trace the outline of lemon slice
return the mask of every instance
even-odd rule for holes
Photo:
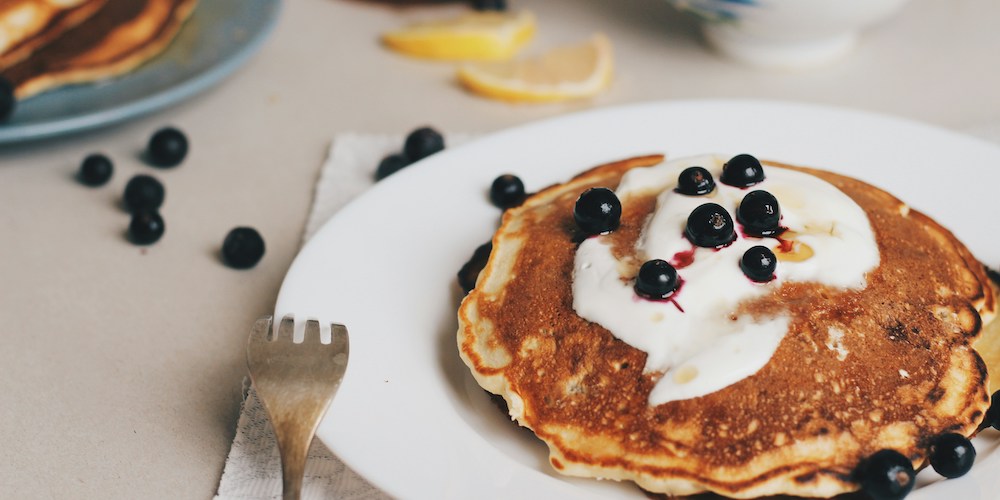
[[[529,10],[516,13],[490,11],[488,12],[471,12],[452,19],[414,24],[395,31],[384,34],[382,38],[384,44],[392,49],[410,56],[446,60],[502,60],[509,59],[535,35],[535,17]]]
[[[602,34],[597,34],[585,42],[574,45],[554,48],[545,53],[532,58],[509,62],[469,65],[459,68],[458,79],[463,85],[475,93],[488,97],[515,102],[552,102],[589,97],[597,94],[609,85],[613,72],[613,55],[610,41]]]

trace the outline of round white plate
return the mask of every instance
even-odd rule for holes
[[[289,314],[348,325],[352,350],[346,378],[317,435],[354,470],[393,496],[407,498],[646,498],[631,484],[561,477],[548,465],[545,445],[507,419],[476,384],[458,355],[456,309],[461,296],[454,276],[476,247],[490,238],[501,212],[488,202],[488,188],[497,174],[518,174],[531,192],[598,164],[635,155],[663,152],[673,157],[710,152],[755,154],[763,158],[818,167],[851,175],[885,188],[953,230],[984,263],[1000,264],[997,195],[1000,190],[1000,147],[919,123],[867,113],[792,103],[745,101],[689,101],[652,103],[584,112],[504,131],[433,156],[390,177],[341,210],[306,245],[289,270],[276,304],[277,317]],[[933,472],[923,471],[913,500],[938,498],[987,499],[1000,490],[1000,433],[990,430],[976,440],[979,459],[971,474],[953,481],[936,481]],[[927,273],[934,273],[934,262],[928,262]]]

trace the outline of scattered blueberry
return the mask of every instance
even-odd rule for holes
[[[185,157],[188,151],[188,142],[186,136],[176,128],[167,127],[159,130],[152,135],[147,146],[147,158],[154,166],[161,167],[172,167],[178,165]]]
[[[587,234],[594,235],[609,232],[619,228],[622,206],[614,192],[609,189],[600,187],[585,190],[575,203],[573,214],[578,227]]]
[[[108,157],[102,154],[91,154],[86,157],[81,164],[78,173],[78,179],[85,185],[94,187],[103,185],[112,177],[113,171],[113,163]]]
[[[980,428],[993,427],[998,430],[1000,430],[1000,390],[992,394],[990,407],[987,411]]]
[[[706,203],[694,209],[688,218],[685,233],[688,239],[696,246],[710,248],[717,248],[725,246],[735,241],[736,237],[733,220],[724,207],[714,203]]]
[[[376,170],[375,177],[376,181],[381,180],[390,175],[402,169],[410,164],[406,157],[401,154],[391,154],[381,160]]]
[[[492,241],[481,245],[475,250],[473,256],[461,268],[458,273],[458,282],[463,291],[467,294],[474,288],[480,272],[484,269],[492,250]]]
[[[715,189],[715,182],[710,172],[705,168],[698,166],[693,166],[685,169],[679,174],[676,192],[687,195],[702,195],[707,194]]]
[[[16,98],[14,93],[15,89],[12,83],[8,80],[0,76],[0,122],[3,122],[9,119],[13,112],[16,106]]]
[[[756,190],[749,193],[743,198],[737,211],[737,219],[743,226],[745,232],[750,235],[757,236],[772,236],[780,231],[779,223],[781,218],[780,209],[777,199],[769,192],[761,190]]]
[[[136,244],[143,245],[151,244],[159,240],[164,233],[165,229],[164,221],[158,212],[154,210],[141,210],[134,213],[129,224],[128,234],[131,241]]]
[[[406,137],[403,151],[406,157],[412,162],[418,161],[442,150],[445,148],[444,139],[442,135],[435,130],[429,127],[423,127],[415,130]]]
[[[777,261],[775,254],[767,247],[758,245],[747,250],[742,257],[740,261],[740,267],[746,276],[753,281],[761,283],[771,281],[774,277]]]
[[[915,479],[915,472],[909,459],[897,451],[885,449],[877,452],[861,463],[857,472],[863,491],[876,500],[896,500],[904,498],[914,487]]]
[[[473,9],[481,11],[493,10],[498,11],[503,11],[507,9],[506,0],[472,0]]]
[[[229,266],[236,269],[247,269],[255,266],[261,259],[265,252],[265,243],[258,231],[250,227],[236,227],[229,232],[224,240],[221,251],[223,261]]]
[[[130,179],[126,186],[123,197],[125,205],[129,212],[133,213],[144,210],[156,210],[162,205],[165,195],[165,191],[163,185],[156,179],[150,175],[139,174]]]
[[[948,433],[936,437],[931,443],[929,453],[930,464],[937,473],[949,479],[965,475],[972,468],[976,455],[976,451],[970,440],[960,434]]]
[[[524,185],[520,178],[511,174],[504,174],[499,176],[493,181],[490,191],[490,198],[493,204],[502,209],[510,208],[519,205],[524,199],[526,195]]]
[[[722,174],[720,179],[724,184],[744,188],[762,182],[765,178],[763,167],[758,159],[751,155],[747,154],[741,154],[732,158],[724,165]]]
[[[650,299],[657,300],[661,300],[670,296],[678,287],[680,283],[676,269],[666,261],[661,259],[654,259],[646,262],[640,267],[634,287],[635,292],[640,296]]]

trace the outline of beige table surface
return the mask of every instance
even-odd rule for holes
[[[1,498],[206,498],[214,493],[234,431],[245,370],[243,350],[248,328],[256,317],[270,312],[283,277],[298,248],[318,170],[332,134],[345,131],[401,133],[426,123],[448,131],[486,132],[587,107],[660,99],[727,97],[775,98],[834,104],[890,113],[957,129],[1000,122],[1000,41],[996,28],[1000,5],[996,0],[915,0],[897,17],[867,34],[859,51],[836,65],[810,72],[780,73],[752,70],[712,56],[702,46],[694,26],[658,0],[511,0],[515,6],[530,6],[538,15],[541,29],[535,47],[587,37],[594,30],[606,31],[616,45],[618,70],[614,88],[591,103],[532,107],[512,106],[471,97],[454,86],[449,65],[413,61],[384,52],[375,41],[378,33],[431,9],[399,10],[348,0],[290,0],[267,46],[244,68],[217,88],[160,114],[104,130],[58,140],[0,149],[0,484]],[[122,237],[129,218],[118,206],[123,185],[136,173],[156,174],[166,185],[166,237],[146,250],[130,244]],[[158,172],[136,159],[151,132],[164,124],[176,124],[189,135],[192,150],[181,167]],[[236,225],[255,225],[267,240],[267,256],[254,270],[237,272],[221,265],[217,253],[226,232]],[[91,190],[72,180],[81,158],[94,151],[103,151],[116,161],[116,173],[109,185]]]

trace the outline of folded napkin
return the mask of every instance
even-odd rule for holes
[[[235,437],[215,498],[221,500],[280,499],[282,487],[280,461],[276,441],[265,410],[249,382],[245,382],[246,388]],[[374,172],[383,157],[401,150],[405,137],[401,135],[349,134],[338,134],[332,142],[315,189],[313,203],[303,236],[303,244],[338,210],[374,183]],[[324,444],[317,439],[312,444],[308,456],[303,484],[303,499],[385,499],[389,497],[345,466]],[[467,136],[453,135],[446,138],[446,144],[450,147],[467,140]]]
[[[247,386],[246,396],[242,406],[235,437],[215,498],[221,500],[280,499],[282,485],[280,463],[276,442],[265,411],[253,389]],[[315,190],[313,205],[305,230],[303,242],[307,241],[336,211],[373,184],[375,170],[380,160],[389,154],[400,151],[404,138],[400,135],[339,134],[333,140]],[[303,487],[303,499],[384,499],[389,497],[351,470],[318,440],[314,440],[308,456]],[[1000,121],[967,128],[964,132],[988,140],[1000,143]],[[450,146],[466,141],[466,136],[448,136],[445,142]]]

